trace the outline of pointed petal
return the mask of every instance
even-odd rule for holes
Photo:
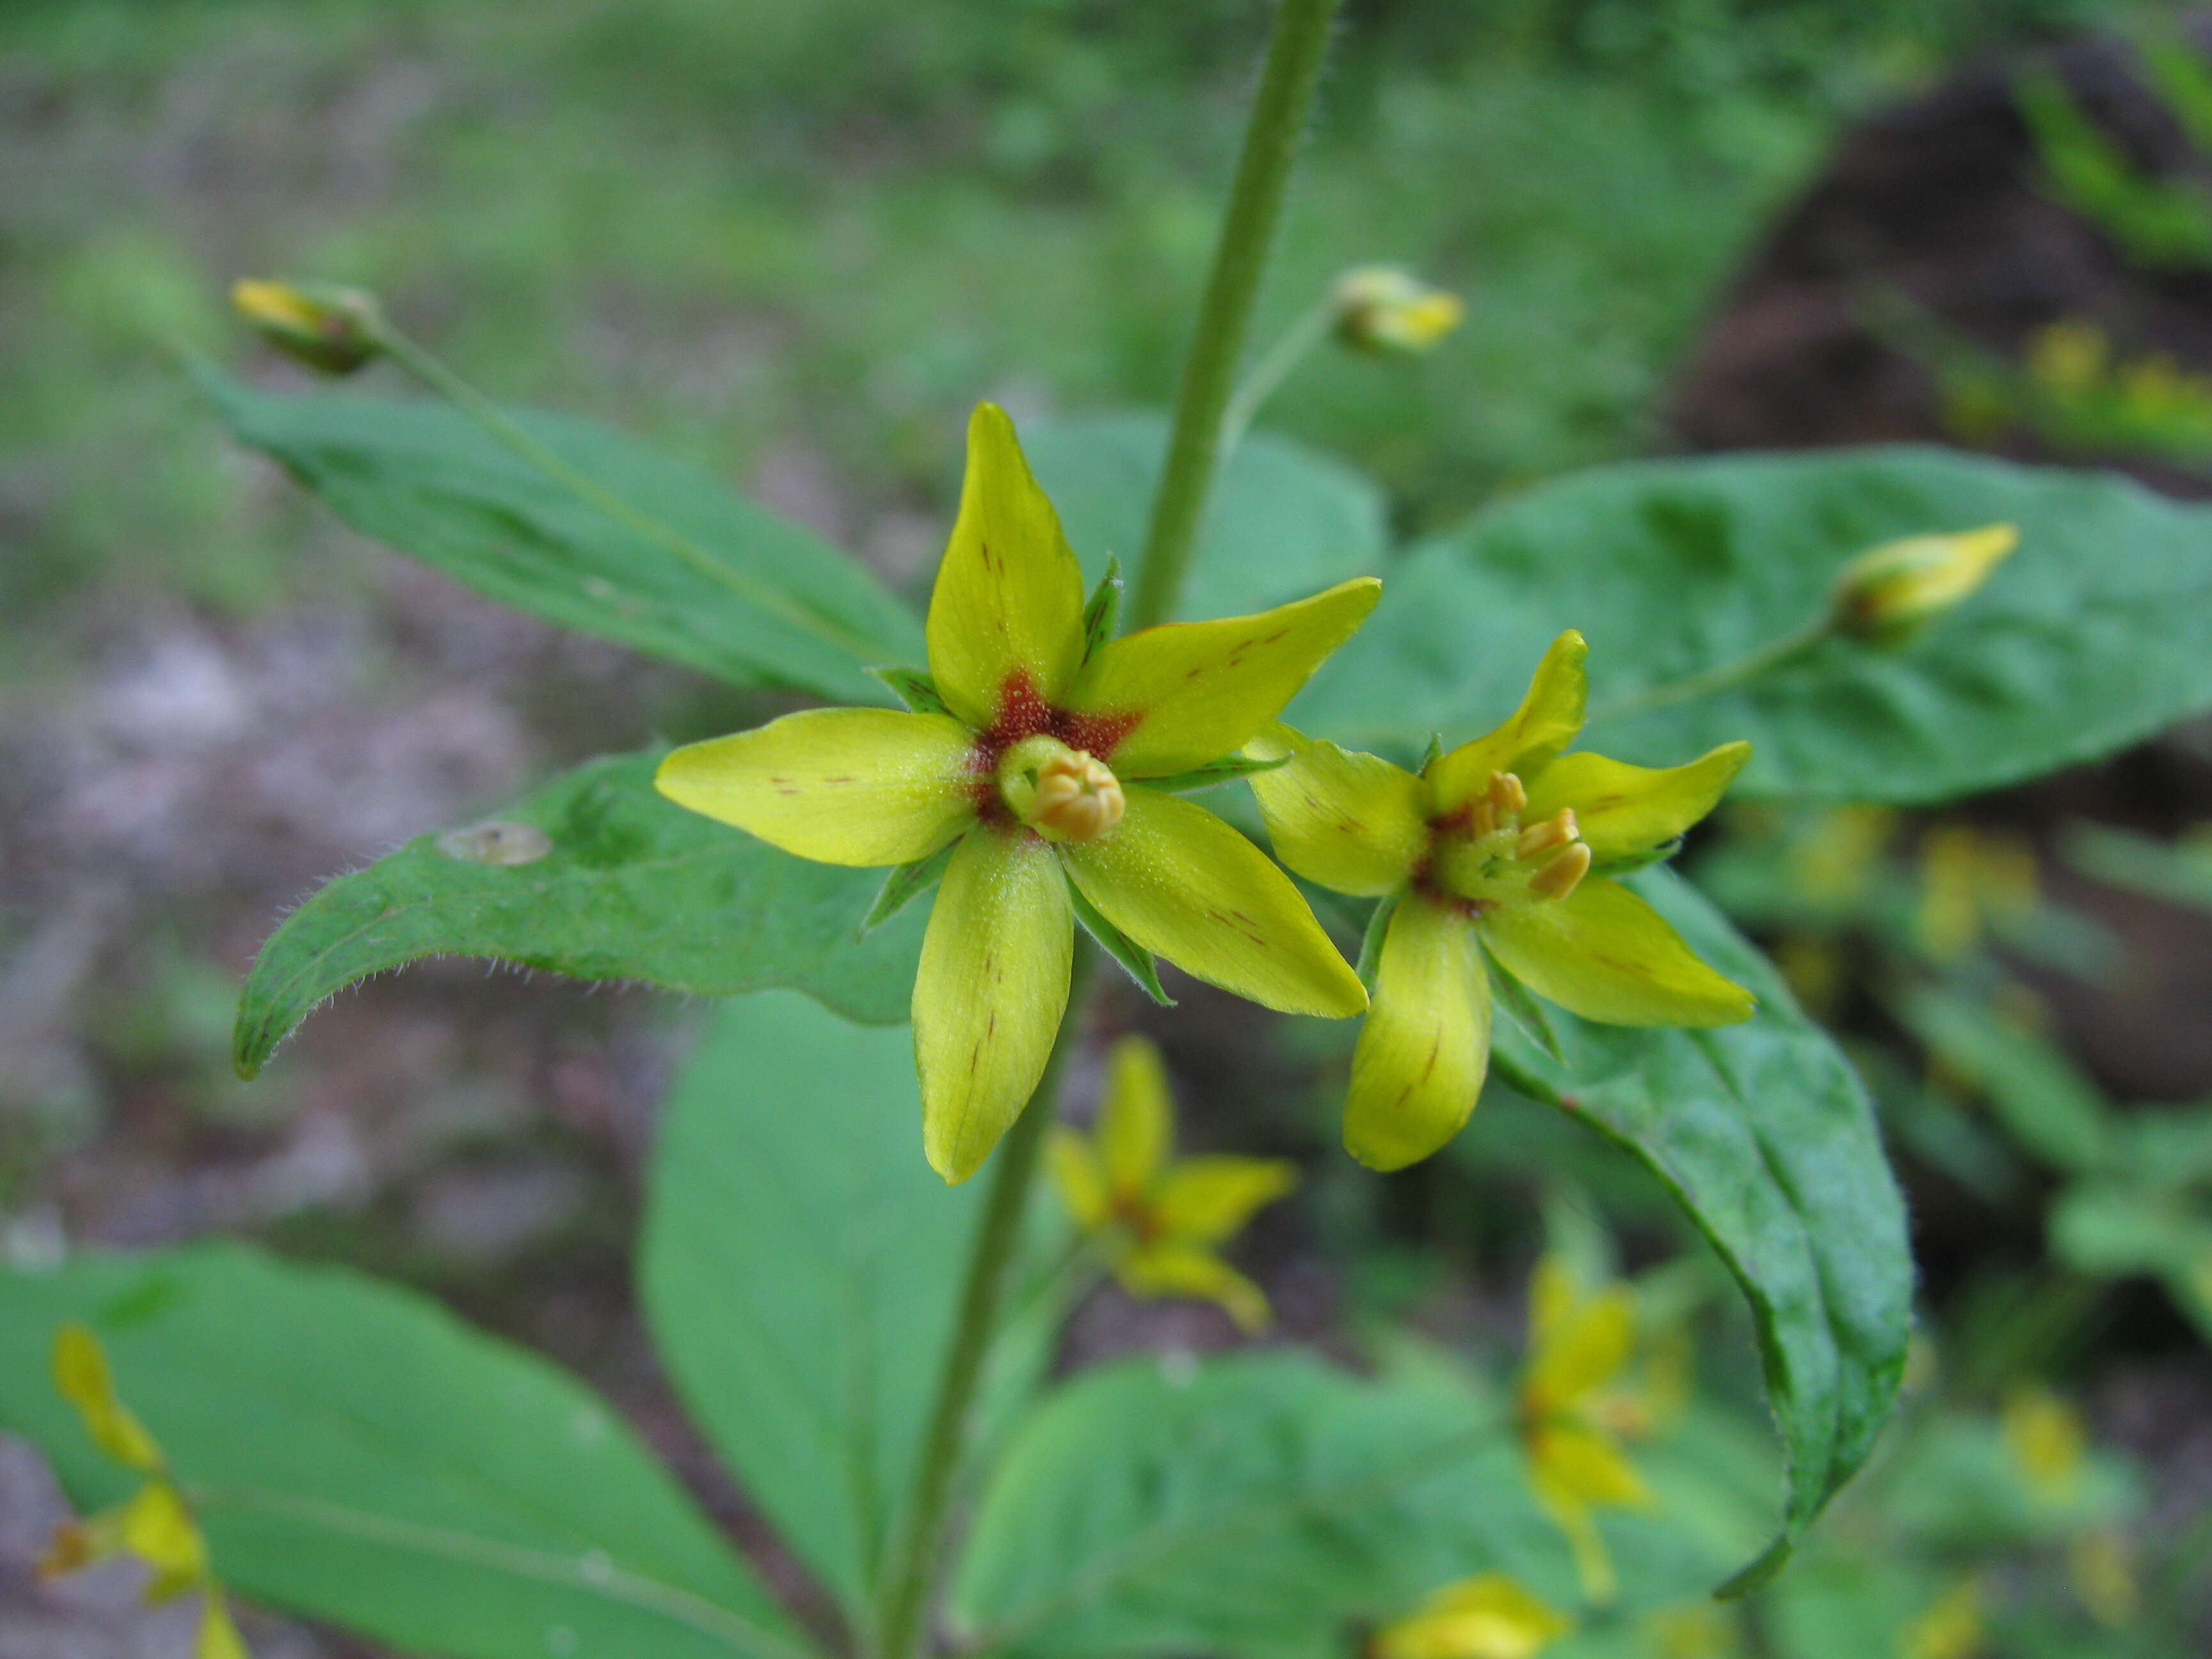
[[[1138,723],[1111,750],[1111,764],[1123,778],[1163,776],[1200,766],[1238,750],[1279,713],[1324,660],[1357,630],[1381,594],[1379,580],[1360,577],[1301,601],[1253,616],[1151,627],[1109,643],[1086,665],[1068,699],[1071,708],[1102,722],[1136,715]]]
[[[123,1547],[152,1569],[152,1577],[144,1595],[149,1601],[169,1599],[191,1587],[206,1575],[208,1558],[199,1529],[176,1492],[165,1480],[155,1480],[146,1483],[123,1509],[121,1518]]]
[[[1436,1152],[1463,1127],[1480,1094],[1488,1060],[1492,995],[1472,924],[1413,894],[1392,915],[1379,958],[1374,1000],[1356,1047],[1343,1126],[1346,1148],[1363,1164],[1385,1171],[1403,1168]]]
[[[936,579],[926,624],[928,661],[938,691],[956,714],[979,730],[992,724],[1008,683],[1019,675],[1045,702],[1059,702],[1080,665],[1085,644],[1083,581],[1053,506],[1030,471],[1007,416],[994,405],[982,403],[973,413],[969,428],[967,461],[957,519]]]
[[[1137,1194],[1146,1191],[1166,1161],[1173,1142],[1172,1104],[1168,1083],[1158,1048],[1144,1037],[1127,1037],[1117,1044],[1111,1056],[1107,1089],[1097,1129],[1098,1152],[1111,1193]]]
[[[1297,1166],[1286,1160],[1208,1155],[1175,1163],[1158,1183],[1152,1209],[1161,1232],[1179,1242],[1204,1246],[1218,1245],[1238,1232],[1255,1211],[1294,1189],[1299,1178]]]
[[[1566,1536],[1573,1555],[1584,1599],[1596,1607],[1610,1604],[1619,1595],[1618,1578],[1609,1553],[1588,1503],[1563,1483],[1551,1477],[1541,1467],[1531,1469],[1530,1486],[1536,1498]]]
[[[1612,1442],[1595,1431],[1571,1423],[1540,1423],[1531,1431],[1530,1455],[1542,1482],[1588,1504],[1622,1507],[1644,1507],[1653,1503],[1653,1495],[1634,1468]]]
[[[1277,857],[1286,867],[1326,888],[1358,896],[1380,896],[1404,887],[1429,847],[1425,787],[1419,778],[1384,760],[1306,736],[1277,721],[1266,727],[1246,745],[1244,752],[1255,760],[1291,757],[1287,766],[1249,776]]]
[[[1062,843],[1058,849],[1079,889],[1101,913],[1136,942],[1202,980],[1281,1012],[1344,1018],[1366,1006],[1366,991],[1318,925],[1294,884],[1250,842],[1204,808],[1158,791],[1133,786],[1127,791],[1127,815],[1115,830],[1094,842]]]
[[[1752,994],[1705,964],[1651,906],[1616,882],[1599,878],[1586,879],[1565,900],[1503,905],[1482,919],[1484,935],[1498,963],[1535,992],[1586,1019],[1614,1024],[1705,1028],[1749,1019],[1756,1005]]]
[[[230,1615],[224,1596],[219,1589],[210,1585],[203,1592],[203,1610],[193,1659],[251,1659],[251,1656]]]
[[[1523,1387],[1524,1397],[1538,1413],[1555,1411],[1580,1400],[1611,1382],[1626,1364],[1632,1348],[1635,1323],[1633,1299],[1625,1287],[1616,1285],[1538,1321],[1542,1332],[1531,1356]]]
[[[1372,1659],[1531,1659],[1571,1628],[1569,1621],[1503,1573],[1489,1572],[1450,1585],[1430,1596],[1417,1612],[1378,1631],[1367,1650]]]
[[[1087,1233],[1104,1227],[1111,1214],[1110,1199],[1103,1169],[1088,1139],[1072,1129],[1057,1127],[1047,1147],[1053,1182],[1076,1226]]]
[[[52,1370],[57,1390],[78,1410],[88,1436],[111,1459],[143,1473],[158,1473],[163,1459],[153,1438],[118,1398],[106,1358],[96,1337],[84,1326],[70,1322],[57,1331],[52,1357]]]
[[[662,760],[655,787],[682,806],[742,829],[787,852],[817,861],[860,866],[905,864],[934,854],[975,817],[967,772],[970,734],[948,716],[865,708],[811,710],[788,715],[757,729],[680,748]]]
[[[1677,837],[1711,812],[1751,754],[1748,742],[1727,744],[1683,766],[1661,769],[1638,767],[1588,751],[1565,755],[1542,768],[1533,780],[1525,779],[1528,799],[1523,821],[1536,823],[1566,807],[1574,810],[1580,833],[1599,862],[1647,851]]]
[[[976,1170],[1034,1093],[1054,1042],[1068,994],[1073,923],[1065,882],[1051,849],[1030,834],[979,827],[959,843],[939,887],[924,941],[912,1004],[915,1050],[923,1103],[925,1148],[930,1164],[951,1183],[963,1181]]]
[[[1242,1330],[1249,1334],[1262,1330],[1271,1322],[1271,1310],[1261,1290],[1210,1250],[1173,1245],[1157,1245],[1133,1251],[1116,1266],[1115,1273],[1126,1290],[1139,1297],[1182,1297],[1212,1301],[1224,1309]]]
[[[1581,730],[1587,701],[1586,645],[1582,635],[1571,629],[1556,638],[1538,665],[1527,694],[1514,714],[1493,732],[1461,745],[1439,759],[1428,773],[1436,811],[1448,813],[1481,793],[1493,773],[1511,772],[1523,776],[1559,755]]]

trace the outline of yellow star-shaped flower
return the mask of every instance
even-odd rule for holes
[[[1531,1284],[1529,1346],[1519,1388],[1517,1419],[1532,1490],[1565,1533],[1575,1553],[1586,1594],[1595,1601],[1609,1601],[1616,1590],[1613,1567],[1593,1518],[1597,1507],[1649,1507],[1654,1500],[1649,1489],[1620,1449],[1607,1419],[1616,1415],[1608,1395],[1630,1360],[1635,1337],[1634,1304],[1627,1288],[1618,1285],[1585,1296],[1563,1262],[1548,1257],[1540,1263]]]
[[[1492,1572],[1474,1577],[1437,1590],[1413,1613],[1382,1628],[1368,1641],[1362,1659],[1531,1659],[1571,1629],[1568,1620],[1506,1575]]]
[[[1263,1292],[1221,1258],[1219,1249],[1259,1208],[1292,1190],[1298,1176],[1288,1161],[1224,1156],[1175,1158],[1173,1113],[1168,1083],[1157,1048],[1144,1038],[1131,1037],[1117,1045],[1111,1060],[1108,1090],[1091,1138],[1066,1127],[1056,1132],[1051,1148],[1054,1180],[1076,1224],[1100,1243],[1118,1280],[1133,1297],[1193,1297],[1216,1302],[1248,1333],[1264,1329],[1272,1316]]]
[[[1250,778],[1279,859],[1300,875],[1340,892],[1389,900],[1370,1012],[1356,1048],[1343,1131],[1348,1151],[1376,1169],[1398,1170],[1434,1152],[1465,1124],[1487,1071],[1494,968],[1577,1016],[1625,1025],[1707,1027],[1748,1018],[1753,996],[1704,964],[1650,905],[1606,874],[1649,860],[1707,814],[1749,755],[1748,744],[1731,743],[1678,769],[1645,769],[1589,752],[1561,753],[1581,729],[1586,700],[1583,640],[1569,631],[1550,647],[1519,709],[1497,730],[1432,759],[1419,775],[1273,724],[1246,752],[1290,763]]]
[[[150,1604],[198,1592],[202,1612],[193,1659],[251,1659],[213,1573],[203,1534],[176,1485],[159,1446],[117,1394],[110,1366],[97,1339],[84,1327],[70,1323],[56,1334],[52,1369],[58,1391],[76,1408],[88,1437],[109,1458],[147,1477],[137,1492],[122,1504],[82,1521],[65,1522],[57,1529],[38,1564],[41,1577],[58,1577],[118,1556],[133,1556],[151,1570],[143,1595]]]
[[[1367,995],[1288,878],[1244,837],[1203,809],[1148,782],[1170,780],[1236,755],[1364,621],[1381,587],[1365,578],[1254,617],[1155,627],[1093,646],[1079,566],[1002,411],[986,404],[974,412],[959,514],[931,597],[926,632],[935,711],[815,709],[670,754],[657,784],[672,799],[804,858],[844,866],[907,866],[953,846],[927,932],[912,1005],[927,1158],[951,1182],[970,1176],[1024,1107],[1042,1074],[1066,1002],[1077,898],[1128,940],[1229,991],[1281,1011],[1340,1018],[1362,1012]]]

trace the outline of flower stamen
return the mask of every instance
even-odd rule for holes
[[[1037,769],[1035,799],[1027,818],[1032,826],[1066,840],[1078,842],[1093,841],[1111,830],[1125,815],[1127,802],[1121,787],[1112,770],[1085,750],[1072,750],[1050,757]]]
[[[1595,856],[1589,843],[1578,841],[1571,843],[1534,873],[1528,883],[1529,892],[1540,898],[1553,901],[1563,900],[1572,893],[1591,870]]]
[[[1553,848],[1565,846],[1579,838],[1578,825],[1572,808],[1563,808],[1553,816],[1523,830],[1516,842],[1514,857],[1527,860]]]

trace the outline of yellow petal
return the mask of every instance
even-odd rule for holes
[[[1641,898],[1609,878],[1585,879],[1566,899],[1502,905],[1482,919],[1485,937],[1500,965],[1534,991],[1584,1018],[1622,1025],[1711,1027],[1750,1018],[1755,1006],[1753,996],[1702,963],[1668,924]]]
[[[1068,994],[1073,922],[1064,879],[1050,848],[1025,831],[1006,832],[983,826],[957,846],[935,897],[915,987],[912,1012],[927,1161],[951,1183],[973,1174],[1030,1098],[1053,1047]]]
[[[1586,644],[1581,634],[1569,629],[1554,641],[1538,665],[1523,701],[1512,716],[1492,732],[1462,745],[1440,758],[1428,772],[1435,811],[1448,813],[1482,793],[1493,773],[1513,773],[1523,777],[1561,752],[1582,728],[1587,700]]]
[[[1127,815],[1114,830],[1093,842],[1064,844],[1058,849],[1079,889],[1106,918],[1137,943],[1205,981],[1281,1012],[1342,1018],[1365,1007],[1365,989],[1324,933],[1291,882],[1249,842],[1204,809],[1178,798],[1141,787],[1128,789]]]
[[[1116,1265],[1115,1273],[1126,1290],[1139,1297],[1180,1297],[1212,1301],[1224,1309],[1241,1329],[1249,1334],[1267,1328],[1273,1316],[1263,1291],[1210,1250],[1164,1243],[1135,1249]]]
[[[1261,761],[1291,756],[1286,766],[1250,775],[1248,781],[1259,803],[1276,856],[1290,869],[1322,886],[1358,896],[1380,896],[1404,887],[1429,847],[1425,787],[1419,778],[1387,761],[1306,736],[1278,721],[1265,728],[1245,746],[1245,755]]]
[[[1165,775],[1206,764],[1239,749],[1273,719],[1324,660],[1354,633],[1378,599],[1382,584],[1373,578],[1358,578],[1301,601],[1253,616],[1148,628],[1105,645],[1085,666],[1068,701],[1072,708],[1103,723],[1135,715],[1136,723],[1112,750],[1111,764],[1122,778]]]
[[[1531,1277],[1528,1293],[1529,1319],[1528,1350],[1533,1353],[1553,1346],[1580,1302],[1580,1292],[1571,1269],[1561,1257],[1548,1254],[1540,1259]]]
[[[1433,1595],[1413,1614],[1378,1631],[1367,1650],[1371,1659],[1530,1659],[1570,1629],[1569,1621],[1503,1573],[1487,1573],[1448,1586]]]
[[[1298,1180],[1297,1166],[1285,1160],[1209,1155],[1176,1162],[1159,1181],[1152,1208],[1159,1230],[1170,1239],[1209,1247],[1222,1243],[1241,1230],[1255,1211],[1294,1190]]]
[[[1750,744],[1737,742],[1719,746],[1696,761],[1673,769],[1644,769],[1586,751],[1566,755],[1542,768],[1533,780],[1525,779],[1528,799],[1522,821],[1537,823],[1565,807],[1574,811],[1579,832],[1599,862],[1647,851],[1675,838],[1708,815],[1750,756]]]
[[[1063,1127],[1056,1129],[1048,1145],[1049,1166],[1054,1182],[1076,1226],[1089,1233],[1104,1227],[1111,1214],[1110,1198],[1103,1168],[1088,1139],[1073,1130]]]
[[[71,1322],[57,1331],[51,1363],[56,1389],[78,1410],[88,1436],[110,1457],[129,1468],[149,1474],[161,1470],[163,1459],[153,1438],[117,1396],[110,1368],[98,1340],[87,1327]]]
[[[252,1659],[232,1619],[222,1591],[211,1586],[204,1592],[202,1614],[193,1659]]]
[[[1625,1287],[1615,1286],[1562,1309],[1554,1304],[1539,1309],[1533,1322],[1539,1332],[1523,1383],[1523,1398],[1536,1413],[1547,1413],[1572,1404],[1609,1382],[1626,1365],[1633,1344],[1635,1321],[1633,1299]]]
[[[1595,1431],[1570,1422],[1538,1423],[1528,1434],[1528,1455],[1540,1487],[1546,1486],[1591,1505],[1637,1508],[1648,1507],[1656,1500],[1640,1476],[1613,1443]]]
[[[143,1487],[121,1511],[123,1547],[154,1570],[145,1594],[148,1601],[165,1600],[197,1585],[207,1572],[206,1552],[198,1526],[175,1491],[165,1481],[155,1480]]]
[[[1571,1547],[1585,1601],[1600,1607],[1612,1602],[1619,1594],[1618,1580],[1610,1556],[1589,1505],[1573,1491],[1549,1477],[1540,1468],[1531,1468],[1530,1484],[1534,1495],[1565,1534]]]
[[[1492,994],[1472,925],[1458,915],[1409,894],[1390,919],[1377,965],[1376,996],[1356,1047],[1344,1123],[1345,1146],[1358,1160],[1382,1171],[1402,1168],[1436,1152],[1462,1127],[1480,1092],[1488,1060]]]
[[[957,519],[935,581],[926,625],[928,659],[938,691],[956,714],[978,729],[990,726],[1011,684],[1019,680],[1046,702],[1060,702],[1080,665],[1085,644],[1083,578],[1053,506],[1030,471],[1007,416],[994,405],[982,403],[974,411],[969,426],[967,461]]]
[[[817,862],[860,866],[902,864],[929,856],[974,819],[975,805],[967,768],[971,734],[949,716],[865,708],[814,709],[788,715],[759,728],[678,749],[664,758],[654,780],[659,792],[682,806],[747,831],[786,851]]]
[[[1167,1079],[1158,1048],[1146,1038],[1133,1036],[1118,1042],[1110,1059],[1108,1085],[1097,1128],[1098,1153],[1111,1192],[1135,1195],[1146,1191],[1170,1154],[1173,1135],[1172,1104]]]

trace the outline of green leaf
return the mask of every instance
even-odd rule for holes
[[[949,1189],[924,1162],[910,1036],[903,1030],[857,1029],[793,994],[771,993],[726,1004],[675,1085],[659,1127],[638,1270],[641,1301],[670,1373],[701,1426],[792,1547],[866,1629],[888,1540],[896,1534],[984,1193],[981,1182]],[[998,1415],[1024,1393],[1044,1355],[1044,1325],[1017,1322],[996,1358]]]
[[[897,915],[922,893],[935,886],[941,879],[958,842],[955,840],[928,857],[892,868],[886,876],[874,902],[860,926],[863,935],[871,933]]]
[[[1373,483],[1344,463],[1284,437],[1252,433],[1238,447],[1215,483],[1177,614],[1186,619],[1247,614],[1304,597],[1345,580],[1382,571],[1389,546],[1382,497]],[[1091,580],[1100,580],[1111,554],[1136,578],[1145,538],[1146,510],[1158,479],[1169,428],[1164,414],[1132,410],[1076,416],[1024,425],[1020,437],[1032,470],[1059,511],[1065,530]]]
[[[326,997],[368,975],[429,956],[487,957],[584,978],[627,980],[712,996],[779,986],[800,989],[859,1020],[885,1024],[904,1020],[925,918],[909,911],[862,939],[860,929],[883,878],[877,872],[805,862],[664,799],[652,787],[658,752],[598,759],[538,789],[474,830],[420,837],[363,870],[331,882],[288,917],[258,957],[243,991],[233,1043],[238,1068],[251,1076],[289,1032]]]
[[[1333,1659],[1352,1650],[1346,1626],[1394,1617],[1441,1584],[1482,1570],[1508,1571],[1557,1606],[1571,1600],[1572,1571],[1559,1538],[1528,1495],[1502,1403],[1484,1408],[1459,1389],[1357,1379],[1279,1350],[1212,1363],[1132,1359],[1091,1370],[1048,1398],[1023,1426],[993,1473],[955,1585],[952,1617],[980,1649],[1063,1659],[1136,1653],[1217,1653],[1239,1659]]]
[[[46,1449],[73,1497],[88,1506],[116,1501],[133,1479],[94,1451],[51,1383],[47,1358],[55,1328],[70,1320],[91,1325],[111,1355],[122,1396],[161,1444],[203,1516],[222,1579],[258,1600],[348,1626],[406,1650],[460,1659],[539,1659],[557,1652],[675,1659],[786,1658],[805,1651],[759,1583],[614,1411],[574,1380],[540,1358],[471,1329],[427,1299],[337,1268],[288,1264],[241,1246],[214,1243],[150,1256],[82,1257],[54,1272],[0,1273],[0,1421]]]
[[[1570,627],[1589,637],[1592,717],[1583,744],[1642,764],[1677,764],[1727,740],[1751,738],[1755,750],[1737,788],[1749,793],[1845,801],[1928,802],[1987,789],[2111,752],[2212,702],[2212,508],[2171,502],[2118,476],[2025,467],[1933,449],[1874,450],[1644,462],[1593,470],[1516,495],[1400,562],[1374,615],[1293,706],[1291,723],[1353,745],[1409,756],[1434,727],[1459,740],[1490,730],[1514,709],[1547,643]],[[1975,594],[1905,647],[1887,651],[1830,638],[1730,691],[1634,714],[1613,713],[1689,677],[1736,662],[1821,617],[1835,572],[1851,556],[1891,538],[1997,522],[2017,524],[2021,546]]]
[[[1075,915],[1092,938],[1159,1006],[1176,1006],[1175,1000],[1169,996],[1159,981],[1157,961],[1152,953],[1138,945],[1103,915],[1072,880],[1066,888]]]
[[[1266,760],[1233,754],[1181,773],[1142,780],[1144,787],[1170,793],[1184,793],[1211,787],[1236,779],[1278,769],[1288,764],[1291,757],[1288,754]]]
[[[1636,1156],[1655,1174],[1712,1245],[1746,1293],[1759,1335],[1770,1401],[1790,1464],[1782,1532],[1765,1555],[1735,1582],[1744,1589],[1780,1567],[1806,1527],[1862,1463],[1893,1402],[1910,1328],[1912,1273],[1903,1210],[1863,1085],[1830,1038],[1801,1012],[1772,966],[1692,888],[1665,869],[1650,869],[1626,883],[1660,909],[1705,961],[1757,994],[1762,1006],[1751,1022],[1711,1030],[1646,1030],[1598,1025],[1559,1012],[1552,1020],[1565,1059],[1556,1061],[1506,1023],[1494,1029],[1498,1067],[1516,1089],[1559,1106]]]
[[[1496,1002],[1522,1034],[1554,1061],[1564,1062],[1565,1056],[1549,1013],[1541,1000],[1499,964],[1486,945],[1482,947],[1483,964]]]
[[[447,404],[337,396],[264,394],[204,367],[198,376],[240,441],[270,456],[354,528],[416,556],[482,592],[538,615],[743,685],[787,685],[843,702],[881,702],[867,665],[921,657],[919,620],[862,566],[806,531],[738,496],[706,472],[616,431],[574,417],[519,410],[510,416],[526,434],[661,530],[653,533],[550,477]]]

